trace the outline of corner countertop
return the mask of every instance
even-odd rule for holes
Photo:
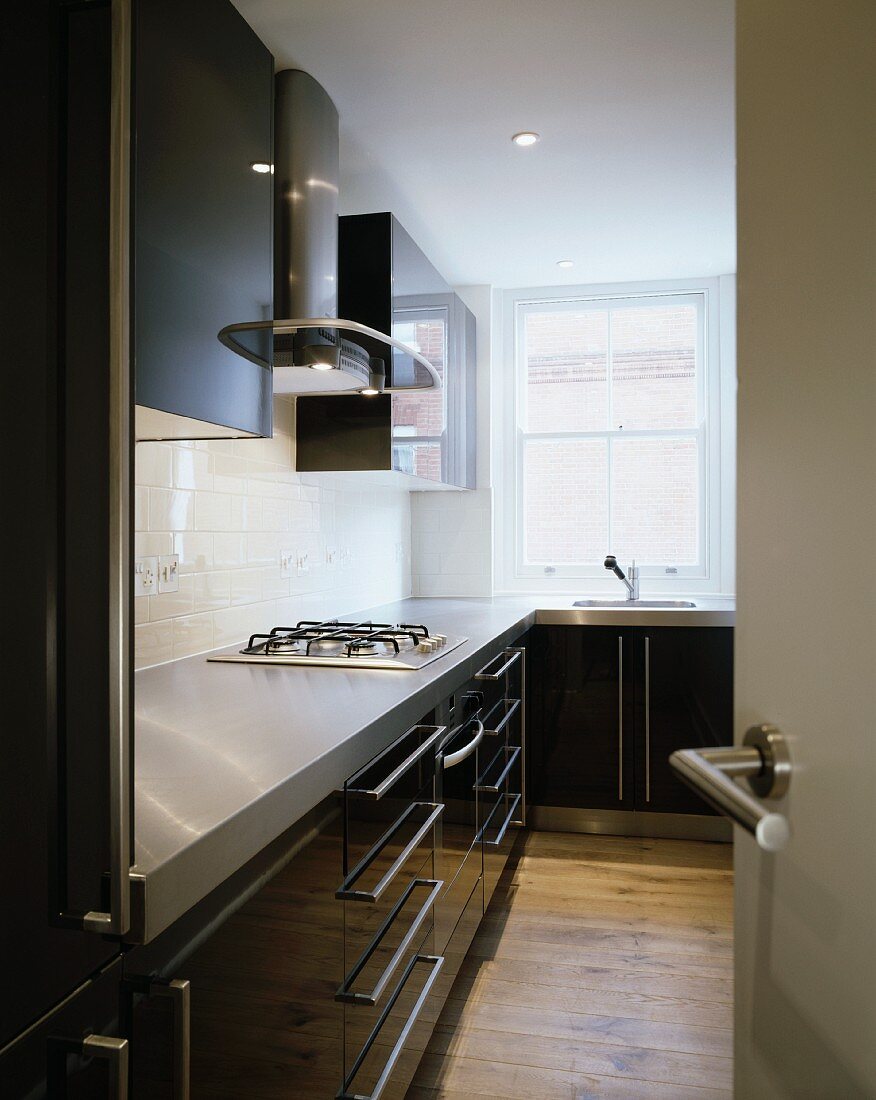
[[[528,596],[483,598],[414,598],[356,612],[356,616],[382,621],[426,621],[442,631],[468,637],[467,642],[420,670],[380,670],[222,663],[208,663],[204,654],[139,671],[135,676],[135,861],[131,875],[142,884],[139,939],[150,940],[341,785],[346,777],[481,668],[492,655],[537,622],[576,625],[734,625],[733,601],[696,599],[695,609],[572,608],[573,597],[543,599]]]

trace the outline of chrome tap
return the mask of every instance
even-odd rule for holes
[[[605,557],[604,567],[608,570],[613,571],[618,578],[623,582],[627,590],[627,599],[631,602],[639,599],[639,571],[634,560],[628,568],[628,576],[619,568],[615,555],[609,555]]]

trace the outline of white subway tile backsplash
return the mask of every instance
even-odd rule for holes
[[[209,614],[200,614],[174,619],[172,623],[172,656],[176,659],[208,651],[213,648],[213,617]]]
[[[412,494],[412,587],[415,595],[432,596],[487,596],[492,594],[492,504],[491,489],[463,492],[417,492]]]
[[[195,530],[202,531],[223,532],[232,529],[232,502],[235,498],[226,494],[209,491],[198,491],[195,495]]]
[[[366,490],[330,475],[297,475],[292,466],[292,406],[290,400],[275,401],[275,437],[271,440],[175,441],[137,444],[134,547],[137,557],[176,552],[180,558],[180,591],[135,600],[135,655],[138,668],[246,641],[250,635],[279,623],[349,613],[372,604],[403,598],[411,593],[411,495],[403,490]],[[280,550],[307,551],[309,571],[289,578],[280,576]],[[333,564],[326,563],[326,546],[334,550]],[[455,551],[457,547],[443,544],[441,551]]]
[[[158,488],[149,488],[149,516],[148,527],[149,531],[170,532],[192,530],[194,526],[195,507],[193,492]]]

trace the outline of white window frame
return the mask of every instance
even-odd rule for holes
[[[496,511],[496,590],[500,592],[613,592],[620,583],[608,576],[600,561],[575,564],[552,563],[555,572],[545,575],[545,563],[526,566],[524,554],[523,501],[523,451],[525,439],[561,439],[611,438],[614,432],[522,432],[521,418],[525,372],[522,338],[525,315],[534,311],[606,307],[619,298],[631,306],[649,304],[662,297],[702,303],[698,327],[698,420],[694,428],[657,430],[627,430],[619,434],[627,438],[699,438],[700,562],[695,566],[675,566],[676,573],[666,573],[666,566],[642,567],[640,575],[645,593],[733,595],[735,394],[734,327],[735,278],[707,279],[553,288],[526,288],[504,292],[501,298],[502,338],[494,361],[493,394],[494,422],[501,426],[494,436],[493,462]]]

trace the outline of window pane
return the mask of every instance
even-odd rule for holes
[[[445,425],[445,408],[446,386],[442,385],[441,390],[409,394],[393,394],[392,399],[392,422],[394,435],[441,438]],[[446,310],[432,311],[433,316],[424,318],[393,319],[392,335],[415,348],[429,361],[444,383],[447,335]],[[415,367],[410,357],[394,352],[393,365],[393,385],[409,384],[426,373],[422,367]],[[396,317],[405,317],[404,312]]]
[[[416,475],[434,481],[442,481],[442,456],[440,443],[416,443],[401,445],[396,441],[393,445],[393,468],[401,472]]]
[[[524,454],[524,554],[529,563],[556,563],[597,562],[606,551],[608,539],[608,498],[607,494],[608,452],[606,440],[580,441],[532,441],[526,443]]]
[[[606,429],[608,413],[607,368],[608,314],[604,309],[554,312],[529,312],[525,318],[525,423],[527,431],[601,431]]]
[[[612,444],[612,499],[611,503],[612,541],[611,551],[624,563],[635,559],[640,565],[696,565],[698,557],[698,441],[690,439],[615,439]]]
[[[660,429],[696,426],[697,406],[696,348],[697,344],[697,311],[695,305],[672,305],[614,309],[611,315],[612,361],[612,428],[637,429]]]

